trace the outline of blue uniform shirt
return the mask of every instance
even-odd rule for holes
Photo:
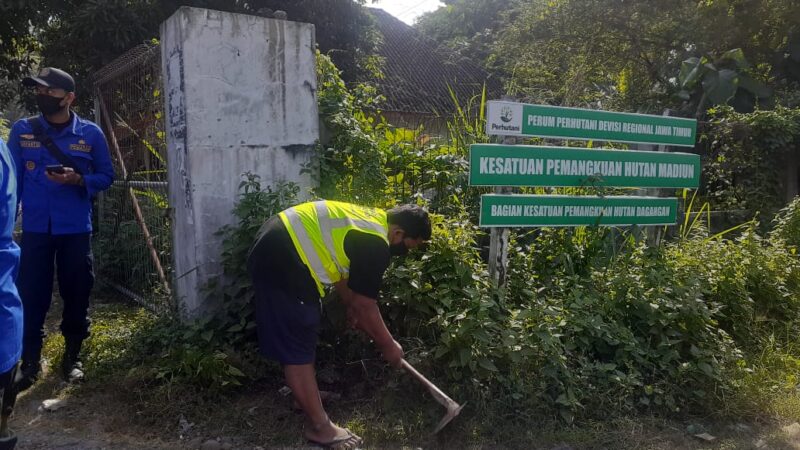
[[[7,372],[12,369],[20,357],[22,348],[22,335],[23,329],[22,304],[15,285],[20,255],[20,249],[12,239],[16,212],[16,194],[17,186],[14,167],[10,153],[4,142],[0,138],[0,374]]]
[[[95,123],[81,118],[73,112],[70,124],[60,131],[52,128],[42,116],[38,117],[46,134],[50,136],[63,153],[71,157],[83,174],[84,186],[60,184],[49,180],[45,174],[46,166],[60,164],[40,142],[33,139],[32,128],[26,119],[16,122],[12,128],[8,144],[15,161],[19,183],[18,193],[22,206],[22,231],[58,235],[91,232],[91,198],[97,193],[109,188],[113,182],[114,172],[105,137],[102,131]]]

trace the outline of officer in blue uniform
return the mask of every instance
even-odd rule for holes
[[[19,248],[12,238],[17,206],[17,185],[13,161],[5,143],[0,138],[0,450],[14,449],[17,437],[8,429],[8,420],[13,408],[16,394],[12,387],[16,367],[22,351],[23,314],[22,305],[14,281],[17,275],[20,255]]]
[[[12,127],[8,144],[16,163],[22,218],[21,264],[17,285],[23,303],[24,323],[22,365],[17,377],[17,389],[21,391],[31,386],[38,379],[45,318],[51,303],[54,271],[57,277],[59,292],[63,302],[63,314],[60,328],[65,340],[65,351],[62,366],[63,377],[69,382],[82,380],[84,375],[79,356],[82,343],[89,333],[88,305],[94,278],[90,241],[92,229],[92,198],[98,193],[109,188],[113,182],[114,172],[104,134],[96,124],[78,116],[70,108],[75,99],[75,83],[70,74],[55,68],[44,68],[37,76],[25,78],[22,84],[34,90],[41,115],[19,121]]]

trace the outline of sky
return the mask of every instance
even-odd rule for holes
[[[380,0],[375,3],[368,0],[367,6],[375,8],[379,8],[384,10],[403,21],[412,25],[415,19],[426,12],[432,11],[443,5],[440,1],[436,0]]]

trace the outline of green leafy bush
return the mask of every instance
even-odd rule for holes
[[[782,207],[785,201],[785,170],[791,154],[796,153],[800,139],[800,110],[780,107],[773,110],[760,110],[750,113],[738,113],[728,106],[709,109],[710,122],[700,136],[700,142],[706,149],[703,165],[705,195],[712,204],[714,210],[734,209],[745,209],[753,212],[760,211],[770,215]]]
[[[318,101],[321,118],[328,138],[318,145],[318,165],[320,186],[317,192],[323,198],[331,200],[345,200],[354,201],[361,204],[383,206],[387,181],[384,171],[384,158],[377,145],[374,134],[385,125],[376,122],[374,118],[367,116],[366,109],[373,107],[381,100],[374,88],[361,83],[354,90],[349,90],[342,79],[339,71],[328,56],[323,55],[317,52]]]
[[[788,246],[790,251],[793,255],[797,254],[800,243],[800,197],[796,197],[791,203],[779,212],[774,221],[774,227],[771,238],[780,242]]]
[[[1,139],[5,142],[7,141],[10,130],[8,126],[8,121],[2,118],[0,118],[0,139]]]
[[[388,176],[389,194],[397,203],[413,203],[426,200],[431,208],[443,214],[457,214],[461,207],[462,201],[477,204],[472,198],[466,198],[473,193],[468,187],[468,160],[459,147],[447,143],[440,139],[427,136],[422,128],[415,130],[388,127],[383,129],[383,135],[377,143],[386,157],[385,170]]]
[[[648,248],[630,237],[604,229],[545,229],[512,250],[508,289],[500,291],[492,287],[475,243],[480,234],[468,221],[438,219],[433,241],[425,254],[394,266],[387,275],[386,317],[397,334],[420,345],[415,357],[430,371],[472,391],[472,395],[507,395],[517,407],[559,413],[564,420],[638,410],[695,411],[718,408],[737,397],[740,387],[733,381],[752,369],[751,358],[760,357],[759,347],[777,327],[795,326],[800,296],[800,265],[784,248],[769,244],[749,230],[736,240],[711,239],[699,233],[659,248]],[[616,244],[614,253],[606,250]]]
[[[701,220],[686,220],[676,238],[648,248],[639,229],[596,228],[542,229],[513,235],[506,286],[500,288],[490,279],[486,265],[485,233],[475,226],[474,213],[480,191],[464,185],[463,174],[467,144],[481,140],[481,118],[467,119],[466,113],[450,127],[456,138],[426,143],[421,152],[416,131],[390,128],[367,118],[362,109],[371,96],[348,91],[330,62],[320,57],[320,108],[333,139],[320,149],[322,184],[318,193],[325,197],[372,205],[387,205],[399,200],[427,202],[434,212],[434,235],[425,253],[416,251],[391,265],[386,275],[380,306],[391,331],[400,339],[413,363],[455,393],[468,393],[475,402],[508,411],[527,411],[562,417],[566,421],[642,411],[659,413],[725,411],[735,406],[752,412],[763,411],[764,398],[777,396],[800,383],[800,369],[792,350],[800,347],[800,261],[796,255],[798,228],[797,200],[776,218],[776,231],[764,240],[753,221],[741,227],[735,240],[728,234],[710,236]],[[242,195],[234,210],[237,223],[222,230],[224,275],[208,290],[222,305],[217,315],[189,326],[163,324],[143,342],[144,353],[160,356],[143,368],[160,379],[196,384],[212,389],[236,384],[259,373],[263,366],[254,349],[250,280],[244,269],[247,252],[265,218],[296,202],[297,186],[283,185],[264,189],[252,174],[241,185]],[[336,300],[324,300],[331,319],[323,328],[318,358],[327,368],[344,373],[352,361],[365,361],[370,348],[336,325]],[[760,382],[787,379],[779,388]],[[422,177],[422,173],[434,174],[421,183],[406,177]],[[587,185],[580,193],[598,193]]]
[[[221,299],[221,313],[223,317],[221,326],[228,332],[237,333],[254,329],[252,303],[253,294],[250,277],[246,269],[246,260],[260,228],[268,218],[297,203],[297,197],[300,187],[293,183],[279,183],[274,186],[262,187],[259,176],[247,173],[239,186],[240,198],[232,212],[236,220],[235,225],[227,225],[215,234],[222,237],[222,259],[223,277],[211,283],[208,287],[209,295],[216,299]]]
[[[800,311],[800,262],[779,239],[761,239],[753,225],[734,240],[709,236],[698,226],[681,239],[650,249],[631,231],[604,228],[544,229],[517,236],[513,240],[507,286],[500,290],[490,281],[479,242],[485,238],[464,210],[449,217],[434,215],[434,235],[426,252],[412,252],[407,258],[394,262],[387,273],[381,307],[390,328],[409,351],[409,358],[431,376],[483,403],[502,397],[505,407],[561,416],[565,421],[645,410],[660,412],[727,410],[734,405],[758,411],[765,398],[783,390],[757,384],[760,379],[777,376],[764,367],[779,367],[790,378],[796,370],[789,353],[777,350],[767,358],[761,350],[767,343],[779,349],[796,347],[797,316]],[[243,269],[247,251],[262,220],[293,202],[296,187],[285,186],[265,191],[251,175],[242,184],[243,195],[234,212],[239,223],[223,230],[225,279],[213,292],[225,301],[221,312],[210,319],[187,326],[163,324],[147,337],[142,346],[160,357],[139,370],[164,381],[196,384],[212,390],[241,383],[244,379],[264,372],[252,338],[249,279]],[[323,332],[319,359],[336,372],[374,350],[328,323]]]
[[[241,384],[242,380],[258,376],[265,364],[256,352],[251,282],[245,266],[246,257],[259,229],[268,218],[295,203],[299,189],[297,185],[289,183],[263,187],[258,176],[246,173],[240,185],[240,198],[232,212],[236,220],[234,225],[223,227],[218,233],[223,242],[222,262],[223,276],[208,285],[205,292],[218,309],[217,313],[186,324],[167,317],[160,319],[135,342],[139,349],[132,354],[140,365],[134,373],[138,376],[170,383],[185,383],[197,385],[212,391]]]

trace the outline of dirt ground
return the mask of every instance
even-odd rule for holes
[[[259,445],[233,435],[217,434],[225,431],[225,426],[205,433],[180,416],[170,423],[161,423],[148,430],[147,411],[139,411],[125,400],[129,398],[120,391],[120,386],[89,383],[76,389],[67,385],[54,374],[48,374],[45,380],[20,396],[12,422],[12,427],[19,437],[18,449],[61,449],[65,450],[138,449],[153,449],[202,448],[207,449],[310,448],[302,445],[287,447],[274,447],[266,443]],[[44,409],[43,402],[49,399],[62,399],[62,407],[52,411]],[[244,405],[226,410],[228,414],[234,413]]]
[[[128,419],[119,406],[113,391],[72,389],[48,369],[45,380],[19,396],[11,424],[19,439],[17,449],[53,449],[76,450],[125,449],[168,449],[181,448],[184,444],[179,440],[166,440],[161,436],[141,434],[138,430],[133,432],[127,425]],[[60,409],[51,412],[44,409],[43,401],[57,398],[63,399],[65,405]]]
[[[297,449],[311,448],[298,441],[293,445],[272,445],[269,440],[253,443],[254,433],[241,434],[234,428],[227,430],[225,424],[203,430],[193,429],[195,425],[178,417],[171,423],[148,432],[132,418],[129,405],[119,403],[121,396],[111,387],[89,391],[72,389],[51,378],[22,396],[12,424],[20,438],[18,449],[100,450],[105,449],[270,449],[274,448]],[[469,448],[482,449],[539,448],[546,450],[613,449],[800,449],[800,428],[787,432],[777,425],[711,424],[704,429],[716,439],[708,442],[690,435],[682,424],[649,420],[644,418],[616,423],[613,428],[566,428],[559,430],[542,430],[541,444],[537,444],[536,429],[521,431],[519,436],[509,436],[509,443],[469,445]],[[411,446],[385,441],[378,443],[368,441],[364,448],[405,448],[414,449],[443,448],[466,448],[456,443],[448,443],[446,436],[444,440],[425,438]],[[228,410],[230,414],[245,414],[261,401],[251,398],[235,398]],[[43,400],[55,396],[66,399],[66,406],[56,411],[45,411],[41,408]],[[287,409],[283,427],[299,430],[300,417]],[[525,436],[527,443],[514,442]],[[284,436],[277,441],[286,441]]]
[[[19,437],[18,449],[98,450],[103,449],[300,449],[311,448],[301,438],[301,415],[292,408],[290,400],[279,393],[282,384],[277,380],[255,383],[220,401],[186,401],[187,397],[201,398],[203,393],[165,392],[163,398],[148,398],[125,384],[124,380],[91,380],[77,387],[65,386],[54,369],[46,367],[44,379],[20,397],[11,425]],[[570,426],[557,423],[532,423],[519,429],[503,430],[503,438],[487,439],[477,435],[485,418],[477,405],[469,405],[458,419],[437,437],[427,434],[443,411],[421,390],[393,389],[382,384],[360,389],[343,388],[340,399],[327,408],[333,419],[365,437],[367,449],[532,449],[557,450],[600,449],[710,449],[800,449],[800,425],[789,421],[768,420],[758,423],[729,420],[724,422],[694,418],[683,421],[674,418],[636,417]],[[48,319],[48,329],[57,331],[59,307],[56,303]],[[45,410],[43,401],[61,398],[63,407],[54,411]],[[95,313],[104,305],[94,305]]]

